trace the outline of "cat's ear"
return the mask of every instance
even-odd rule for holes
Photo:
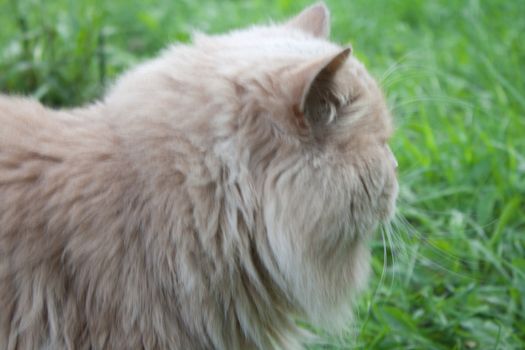
[[[330,27],[330,14],[328,9],[322,1],[305,9],[298,15],[287,22],[286,25],[292,27],[299,29],[316,37],[325,38],[329,37]]]
[[[335,90],[334,78],[336,74],[341,68],[351,53],[351,48],[348,47],[335,54],[320,58],[303,64],[293,70],[291,80],[295,104],[292,106],[295,124],[302,132],[308,132],[317,125],[328,123],[334,119],[339,96]]]

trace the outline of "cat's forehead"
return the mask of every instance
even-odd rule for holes
[[[274,26],[254,26],[246,29],[236,30],[226,34],[211,36],[199,36],[195,38],[194,44],[199,47],[207,46],[215,49],[214,54],[220,55],[225,54],[233,55],[238,54],[250,54],[255,60],[258,56],[263,59],[267,57],[283,58],[292,57],[303,57],[307,58],[335,52],[341,49],[340,46],[319,38],[316,38],[301,31],[281,26],[276,25]]]
[[[212,56],[216,59],[217,69],[237,72],[245,67],[255,68],[253,72],[270,72],[282,65],[296,65],[323,57],[334,55],[341,51],[343,47],[322,38],[315,37],[297,29],[279,25],[255,26],[219,35],[210,36],[202,35],[194,38],[194,44],[198,50],[205,51],[208,58]],[[345,62],[345,70],[349,70],[353,77],[369,84],[374,84],[373,80],[369,75],[362,63],[351,55]]]
[[[294,73],[294,68],[317,61],[321,58],[336,55],[342,51],[343,47],[293,28],[277,25],[273,26],[256,26],[216,36],[200,36],[194,39],[195,48],[203,54],[208,63],[212,57],[211,68],[230,81],[235,81],[238,87],[255,80],[262,83],[253,85],[263,89],[243,89],[243,91],[253,91],[253,95],[245,95],[245,97],[253,96],[256,101],[264,100],[266,108],[271,108],[272,101],[263,99],[276,93],[275,89],[281,91],[281,96],[289,96],[287,88],[294,88],[288,75],[282,73],[288,69]],[[347,117],[339,125],[353,124],[346,129],[354,129],[356,124],[364,124],[361,128],[370,129],[368,125],[373,125],[383,139],[388,138],[390,128],[390,117],[387,111],[382,94],[377,84],[367,71],[362,63],[353,56],[348,56],[334,78],[335,93],[346,101],[352,101],[351,105],[352,115]],[[267,89],[273,89],[271,94]]]

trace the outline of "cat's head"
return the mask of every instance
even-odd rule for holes
[[[329,10],[320,2],[304,10],[300,14],[284,23],[253,27],[220,36],[197,38],[197,46],[205,47],[215,62],[224,62],[220,72],[232,82],[237,110],[234,122],[246,161],[253,175],[263,186],[263,196],[267,196],[266,207],[277,201],[281,201],[283,211],[294,210],[293,217],[301,216],[301,209],[311,218],[316,218],[307,207],[311,204],[308,197],[315,193],[318,202],[330,202],[337,208],[344,208],[350,215],[348,235],[354,237],[362,236],[370,232],[378,222],[389,220],[393,214],[397,192],[396,170],[397,164],[388,144],[393,129],[391,117],[380,89],[361,63],[354,57],[350,46],[340,46],[328,41],[330,22]],[[297,199],[304,207],[283,203]],[[296,185],[306,199],[300,200],[300,193],[293,193]],[[329,212],[330,205],[324,203],[324,212]]]
[[[283,283],[298,300],[311,320],[337,322],[335,315],[342,314],[338,308],[348,300],[348,294],[362,285],[367,271],[368,251],[363,243],[380,222],[389,220],[394,212],[397,193],[396,161],[388,145],[392,130],[391,117],[379,87],[360,62],[352,56],[351,47],[337,45],[328,41],[330,21],[328,9],[322,3],[310,7],[285,23],[242,30],[214,39],[218,48],[227,47],[227,53],[236,64],[231,77],[238,108],[238,137],[243,150],[243,157],[255,181],[261,204],[267,236],[277,275],[285,276]]]

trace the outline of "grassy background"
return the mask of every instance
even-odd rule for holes
[[[336,338],[327,336],[313,349],[525,349],[525,74],[525,1],[512,1],[326,0],[333,13],[333,39],[341,43],[352,43],[355,52],[382,84],[397,122],[397,132],[391,144],[400,164],[400,184],[399,217],[392,233],[373,242],[375,275],[368,293],[360,299],[358,317],[350,334]],[[193,29],[218,32],[256,22],[285,18],[300,10],[309,1],[273,0],[234,1],[146,0],[0,0],[0,91],[30,95],[54,106],[69,106],[95,99],[124,68],[153,55],[173,40],[187,41]]]

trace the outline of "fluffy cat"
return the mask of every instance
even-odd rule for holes
[[[191,45],[176,44],[158,57],[127,72],[101,101],[80,109],[51,110],[30,99],[0,96],[0,349],[300,349],[304,338],[296,324],[297,317],[333,330],[342,327],[351,315],[351,298],[365,283],[369,262],[367,240],[377,224],[390,218],[394,210],[397,188],[395,160],[386,143],[393,127],[379,87],[347,49],[328,41],[329,13],[325,5],[317,3],[285,23],[253,27],[216,36],[196,35]]]

